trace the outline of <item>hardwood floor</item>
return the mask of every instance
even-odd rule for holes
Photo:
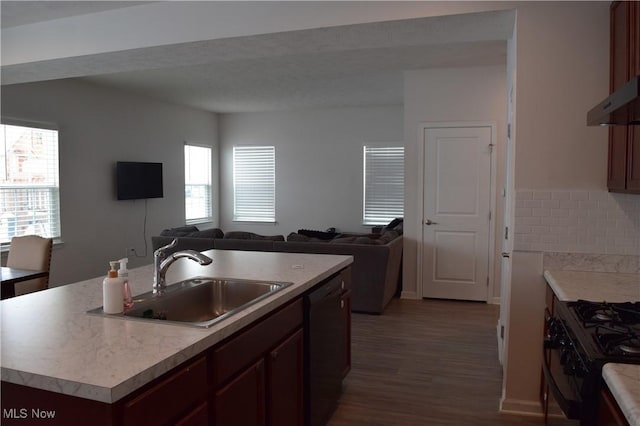
[[[328,426],[451,425],[544,425],[542,417],[506,415],[498,412],[501,393],[502,373],[497,354],[496,329],[499,307],[482,303],[433,300],[407,300],[393,299],[382,316],[352,314],[352,368],[343,385],[343,394]],[[548,424],[554,426],[577,425],[577,423],[558,418],[550,418]]]

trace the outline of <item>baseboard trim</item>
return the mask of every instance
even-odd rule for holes
[[[500,305],[501,300],[500,297],[494,297],[490,299],[489,303],[492,304],[496,305]]]
[[[544,414],[541,403],[537,401],[519,400],[507,399],[501,399],[500,406],[500,412],[507,414],[513,414],[530,416],[535,417],[542,417]],[[555,418],[567,418],[555,401],[551,398],[549,408],[548,417]]]
[[[508,399],[501,399],[500,406],[500,412],[512,414],[535,416],[542,416],[543,413],[541,405],[539,401],[520,400]]]
[[[413,291],[402,291],[401,294],[401,299],[419,299],[418,295],[417,297],[417,292]]]

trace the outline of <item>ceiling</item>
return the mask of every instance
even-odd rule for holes
[[[2,84],[9,84],[65,78],[79,78],[92,83],[128,91],[157,99],[215,112],[225,113],[352,106],[403,104],[403,71],[415,69],[506,64],[506,39],[511,35],[514,15],[508,11],[498,11],[350,25],[181,43],[6,66],[2,66]],[[7,28],[54,19],[88,14],[140,4],[145,2],[64,2],[1,1],[2,27]]]

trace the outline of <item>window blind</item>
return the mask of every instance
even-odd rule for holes
[[[50,238],[61,238],[60,218],[58,143],[58,130],[16,125],[0,124],[0,243],[8,243],[13,236],[34,235]]]
[[[186,223],[190,224],[208,222],[212,221],[212,187],[211,183],[212,177],[211,163],[212,151],[210,147],[189,144],[185,144],[185,213]]]
[[[404,147],[378,147],[364,146],[363,199],[363,224],[368,225],[385,225],[395,218],[404,216]]]
[[[234,221],[275,222],[275,146],[235,146],[233,150],[233,174],[234,196]]]

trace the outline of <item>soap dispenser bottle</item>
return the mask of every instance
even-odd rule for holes
[[[123,258],[118,261],[120,265],[118,272],[118,277],[122,278],[123,284],[123,304],[125,309],[131,308],[133,305],[131,292],[129,284],[128,271],[127,266],[128,258]]]
[[[108,276],[103,281],[103,311],[107,314],[117,314],[123,312],[123,280],[118,277],[118,272],[116,268],[117,261],[109,261],[111,269],[108,272]]]

